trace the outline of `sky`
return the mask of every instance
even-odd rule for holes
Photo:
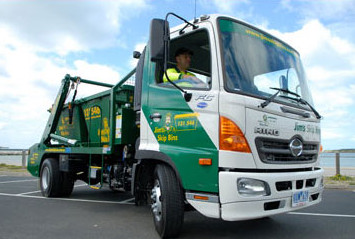
[[[299,51],[307,74],[309,86],[312,92],[315,107],[323,117],[321,124],[322,143],[324,150],[355,148],[355,0],[195,0],[120,0],[110,1],[88,0],[65,1],[47,0],[0,0],[0,147],[19,148],[27,148],[40,140],[49,115],[47,110],[53,103],[65,74],[108,83],[116,83],[135,67],[136,62],[132,57],[132,52],[143,48],[148,39],[150,20],[154,18],[165,18],[166,13],[173,12],[187,19],[206,14],[218,13],[232,16],[252,24],[284,40]],[[171,21],[170,26],[175,26],[179,22]],[[85,92],[92,93],[95,89],[90,89]]]

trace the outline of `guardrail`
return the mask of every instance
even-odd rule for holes
[[[26,168],[26,158],[28,154],[28,149],[7,149],[1,148],[0,151],[0,155],[22,155],[22,168]]]
[[[320,156],[320,160],[327,160],[329,164],[330,159],[331,161],[332,159],[334,163],[331,167],[335,169],[335,175],[340,175],[342,171],[349,174],[349,170],[354,170],[355,166],[355,153],[351,152],[332,152],[328,153],[323,154]],[[324,168],[329,167],[327,166],[323,166]],[[346,166],[340,164],[344,164],[344,162]],[[351,173],[354,174],[354,172]]]

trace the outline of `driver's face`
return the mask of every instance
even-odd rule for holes
[[[185,54],[181,54],[176,57],[177,65],[178,66],[180,70],[186,71],[190,66],[191,60],[191,55],[188,53],[183,53]]]

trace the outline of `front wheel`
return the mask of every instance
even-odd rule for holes
[[[151,197],[152,201],[152,212],[156,230],[162,238],[167,238],[174,237],[178,236],[183,224],[184,216],[184,207],[183,192],[173,170],[169,167],[165,165],[160,164],[156,166],[154,173],[154,185],[152,191]]]

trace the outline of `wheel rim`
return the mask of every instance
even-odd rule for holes
[[[154,216],[156,220],[156,221],[160,221],[162,217],[162,209],[161,196],[161,192],[160,185],[158,180],[155,180],[154,186],[152,190],[151,198],[152,200],[152,211]]]
[[[50,180],[50,176],[49,178],[50,173],[48,167],[45,167],[42,172],[41,182],[42,186],[42,187],[44,191],[47,190]]]

